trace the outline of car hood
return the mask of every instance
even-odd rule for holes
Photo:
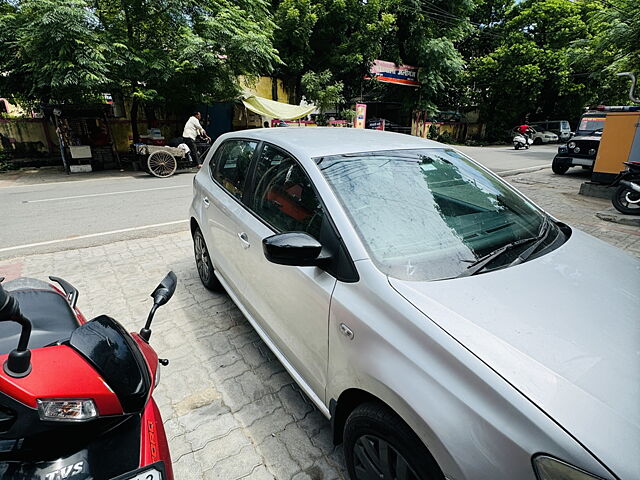
[[[549,415],[622,479],[640,477],[640,261],[624,252],[575,229],[570,239],[553,252],[519,265],[475,276],[441,281],[417,282],[388,279],[393,288]]]

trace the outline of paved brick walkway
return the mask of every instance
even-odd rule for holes
[[[535,172],[507,177],[505,179],[547,211],[560,220],[618,247],[625,250],[634,255],[640,257],[640,229],[636,226],[623,225],[602,220],[596,217],[595,213],[612,207],[611,201],[599,198],[587,197],[578,194],[581,184],[589,179],[589,174],[580,170],[572,169],[565,175],[554,175],[549,168]]]
[[[179,278],[179,286],[173,299],[156,314],[151,342],[161,356],[171,359],[169,367],[162,367],[160,384],[155,396],[165,420],[177,479],[330,479],[345,478],[341,450],[333,447],[330,440],[329,423],[300,391],[227,296],[206,291],[199,281],[192,257],[192,246],[189,232],[183,232],[151,238],[124,241],[102,246],[19,258],[0,263],[0,273],[12,277],[23,275],[44,279],[50,274],[61,276],[75,285],[80,291],[79,306],[88,318],[107,312],[131,330],[139,330],[143,325],[151,303],[149,294],[169,269],[173,270]]]
[[[0,274],[12,277],[23,275],[45,279],[50,273],[67,279],[80,289],[79,306],[88,318],[105,312],[118,319],[131,330],[140,330],[145,320],[150,304],[149,294],[168,270],[175,270],[180,282],[173,300],[156,314],[151,341],[161,357],[170,358],[170,366],[162,368],[161,381],[155,396],[165,418],[177,480],[225,479],[327,480],[345,478],[341,447],[334,448],[330,440],[329,423],[300,391],[226,295],[210,293],[201,286],[193,263],[191,242],[188,231],[151,238],[123,241],[96,247],[22,257],[0,262]],[[558,177],[544,170],[507,178],[516,186],[557,217],[639,256],[640,229],[606,222],[595,217],[594,212],[608,207],[608,201],[581,197],[576,194],[583,178],[572,176]]]

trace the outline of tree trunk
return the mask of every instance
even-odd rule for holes
[[[152,106],[154,105],[146,104],[143,106],[147,122],[147,127],[150,128],[156,128],[158,127],[157,120],[155,113],[155,108]]]
[[[132,131],[133,143],[138,143],[140,139],[139,135],[138,126],[138,117],[139,103],[137,98],[133,97],[131,106],[130,117]]]

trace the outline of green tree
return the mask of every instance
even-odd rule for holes
[[[334,82],[331,72],[328,70],[318,73],[312,72],[308,72],[303,75],[301,82],[302,90],[307,100],[315,105],[319,109],[322,114],[333,109],[335,111],[344,101],[342,94],[344,86],[340,81]]]
[[[574,40],[569,56],[572,65],[590,86],[592,94],[591,103],[616,104],[624,104],[628,102],[628,81],[617,78],[614,74],[630,70],[640,75],[640,3],[623,0],[608,0],[604,2],[593,1],[587,20],[591,35]]]
[[[5,95],[9,94],[28,103],[48,102],[82,101],[95,96],[111,83],[108,61],[109,47],[100,36],[98,19],[91,10],[87,0],[25,0],[17,4],[3,3],[0,9],[0,28],[3,46],[0,58],[3,73],[0,77],[0,88]]]
[[[282,50],[284,63],[280,71],[298,83],[305,71],[321,72],[329,69],[335,79],[343,84],[345,103],[350,103],[362,97],[368,100],[392,101],[404,104],[406,112],[417,106],[435,108],[438,97],[462,68],[464,62],[453,44],[469,33],[467,15],[471,8],[471,0],[454,0],[446,3],[432,0],[285,0],[276,4],[275,21],[278,27],[276,44]],[[375,58],[419,66],[422,85],[419,89],[365,80]]]
[[[590,18],[597,12],[602,11],[603,6],[590,0],[581,0],[570,2],[563,0],[526,0],[509,8],[500,35],[499,45],[489,54],[471,59],[467,82],[472,86],[476,101],[481,107],[482,118],[489,124],[491,136],[498,137],[515,124],[529,119],[559,117],[568,119],[575,122],[585,106],[590,103],[598,103],[601,82],[591,76],[594,67],[575,59],[575,39],[589,39],[595,32]]]
[[[138,138],[137,117],[140,108],[146,108],[149,116],[153,116],[153,106],[186,107],[200,102],[226,100],[236,97],[240,91],[239,76],[254,77],[271,72],[280,61],[272,42],[274,27],[266,0],[202,0],[196,3],[190,0],[0,0],[0,38],[4,47],[0,52],[0,85],[3,95],[14,95],[23,101],[42,102],[78,102],[95,100],[103,92],[119,93],[132,99],[130,114],[134,138]]]
[[[130,114],[134,139],[138,138],[137,123],[139,106],[150,107],[162,103],[173,108],[201,102],[226,100],[236,97],[240,91],[238,75],[255,76],[273,71],[273,65],[279,61],[277,54],[270,41],[274,26],[269,17],[266,5],[263,0],[242,1],[204,0],[195,5],[188,0],[119,0],[96,0],[96,10],[104,30],[105,36],[113,46],[115,53],[112,63],[113,77],[119,79],[113,87],[132,99]]]
[[[275,73],[284,80],[286,86],[290,92],[294,94],[293,103],[297,104],[302,90],[301,81],[302,77],[307,71],[312,63],[314,53],[310,44],[310,40],[318,19],[318,5],[309,0],[283,0],[274,2],[274,11],[273,20],[277,26],[274,32],[274,46],[278,51],[282,64],[277,66]]]

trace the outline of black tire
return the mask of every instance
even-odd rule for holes
[[[543,142],[541,138],[540,137],[536,137],[533,141],[533,144],[536,145],[541,145]]]
[[[561,175],[565,174],[568,170],[569,166],[554,159],[552,162],[552,171],[556,174]]]
[[[359,405],[349,416],[345,424],[343,440],[346,465],[351,480],[371,480],[375,479],[392,480],[444,480],[444,476],[434,459],[418,437],[404,421],[387,407],[379,403],[372,402]]]
[[[194,255],[199,276],[201,281],[206,288],[213,291],[220,291],[224,289],[214,273],[214,268],[211,261],[205,240],[200,230],[197,226],[193,233],[194,249]]]
[[[634,215],[640,215],[640,203],[632,204],[627,201],[627,194],[631,200],[638,200],[640,197],[640,193],[636,192],[624,185],[619,185],[612,197],[612,203],[615,208],[623,214]]]
[[[514,144],[514,146],[515,150],[519,150],[520,149],[520,145],[518,144]]]

